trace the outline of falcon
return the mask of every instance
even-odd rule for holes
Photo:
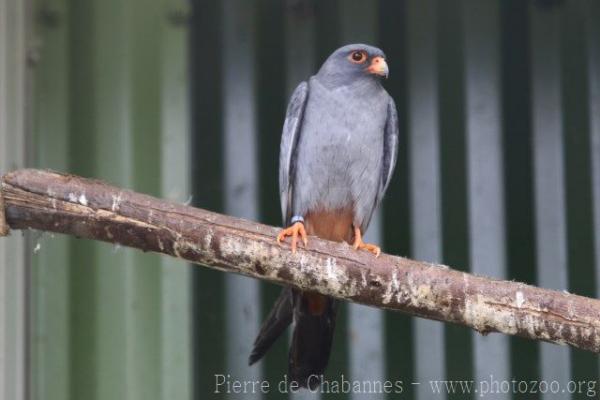
[[[299,239],[306,247],[308,234],[325,239],[352,244],[354,249],[368,251],[378,256],[381,250],[378,246],[363,242],[363,235],[389,184],[397,157],[398,121],[395,103],[380,82],[388,76],[388,67],[384,53],[379,48],[363,44],[351,44],[338,49],[329,56],[316,75],[298,85],[291,97],[287,110],[281,139],[279,177],[281,206],[285,228],[277,236],[278,243],[291,236],[291,250],[296,253]],[[288,287],[284,289],[261,327],[249,359],[250,366],[262,358],[274,342],[293,321],[294,328],[289,352],[288,378],[301,387],[315,388],[319,385],[330,355],[338,303],[333,299],[314,292],[302,291]]]

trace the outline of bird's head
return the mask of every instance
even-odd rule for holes
[[[325,78],[331,85],[338,86],[348,85],[359,81],[377,81],[383,78],[387,78],[389,71],[385,55],[381,49],[365,44],[351,44],[342,47],[333,52],[328,58],[322,66],[317,76],[321,78]]]

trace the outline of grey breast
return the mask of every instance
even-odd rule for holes
[[[317,78],[313,77],[309,82],[309,95],[297,150],[297,166],[295,173],[294,207],[301,216],[312,210],[333,210],[351,208],[354,213],[354,224],[366,230],[365,221],[371,216],[381,179],[384,132],[389,96],[376,81],[365,84],[329,89],[320,84]]]

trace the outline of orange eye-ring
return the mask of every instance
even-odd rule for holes
[[[366,52],[362,51],[354,51],[350,54],[349,59],[350,61],[357,64],[360,64],[366,61],[367,57]]]

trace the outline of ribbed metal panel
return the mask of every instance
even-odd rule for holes
[[[53,399],[68,398],[71,378],[68,372],[71,354],[70,335],[70,242],[69,238],[58,236],[37,235],[34,246],[39,245],[39,249],[33,256],[31,304],[32,310],[31,380],[32,397],[36,399],[43,398]],[[69,153],[69,92],[70,88],[68,48],[69,36],[69,9],[66,1],[57,1],[38,6],[40,14],[44,16],[34,27],[35,37],[44,37],[44,46],[39,48],[38,61],[35,66],[35,96],[33,100],[33,141],[35,145],[36,164],[58,170],[68,170],[70,166]]]
[[[409,145],[411,208],[412,215],[411,224],[412,249],[411,256],[421,260],[436,262],[442,262],[442,237],[441,212],[439,102],[437,63],[437,30],[438,8],[435,2],[408,1],[407,5],[408,57],[408,78],[409,86],[408,129],[406,133]],[[444,379],[445,354],[444,347],[444,332],[442,323],[425,320],[414,320],[415,353],[415,381],[426,382],[431,379]],[[418,399],[445,398],[445,395],[433,394],[428,384],[420,384],[416,387]]]
[[[591,156],[593,197],[595,253],[596,297],[600,297],[600,24],[597,22],[600,18],[600,7],[598,3],[590,1],[587,5],[586,12],[587,16],[586,25],[587,36],[586,40],[588,53],[589,95],[590,135],[591,136],[590,147]]]
[[[504,203],[505,193],[503,177],[503,144],[501,134],[500,32],[499,3],[492,1],[475,1],[465,0],[462,5],[464,12],[464,30],[466,147],[470,242],[470,268],[472,273],[506,279],[505,212]],[[500,335],[490,335],[486,337],[476,334],[473,341],[475,378],[478,382],[489,379],[506,380],[510,379],[508,339]],[[498,392],[494,397],[500,399],[509,396]]]
[[[226,0],[222,2],[223,63],[223,112],[224,162],[224,209],[226,213],[243,218],[254,220],[258,219],[258,194],[260,178],[258,173],[257,148],[259,141],[256,132],[256,99],[254,66],[256,62],[255,31],[256,27],[255,12],[256,5],[254,1],[240,0]],[[258,331],[261,316],[260,307],[260,286],[258,281],[245,277],[234,275],[225,276],[225,308],[227,356],[225,373],[236,379],[261,380],[260,364],[250,367],[247,362],[254,336]],[[245,393],[245,398],[258,399],[262,397],[260,391]]]
[[[533,163],[534,167],[537,252],[537,281],[540,286],[562,290],[568,290],[567,269],[566,218],[564,178],[563,117],[561,111],[560,13],[559,9],[543,9],[533,6],[532,13],[531,39],[532,57],[532,96]],[[568,348],[541,344],[541,379],[566,381],[570,375],[570,352]]]
[[[88,5],[59,0],[36,2],[35,38],[38,44],[34,78],[34,124],[32,132],[36,153],[36,166],[61,170],[104,179],[115,184],[182,202],[190,197],[188,61],[187,56],[186,4],[169,2],[94,2]],[[191,398],[191,286],[189,265],[109,245],[45,235],[37,238],[32,277],[32,393],[34,398],[56,399],[75,398],[105,399],[110,398],[147,399]]]
[[[0,174],[26,165],[28,152],[27,130],[29,126],[29,115],[26,100],[29,85],[26,47],[29,35],[29,3],[1,0],[0,5]],[[25,400],[28,396],[28,319],[29,257],[30,251],[25,238],[18,232],[13,232],[11,236],[0,239],[0,400]]]

